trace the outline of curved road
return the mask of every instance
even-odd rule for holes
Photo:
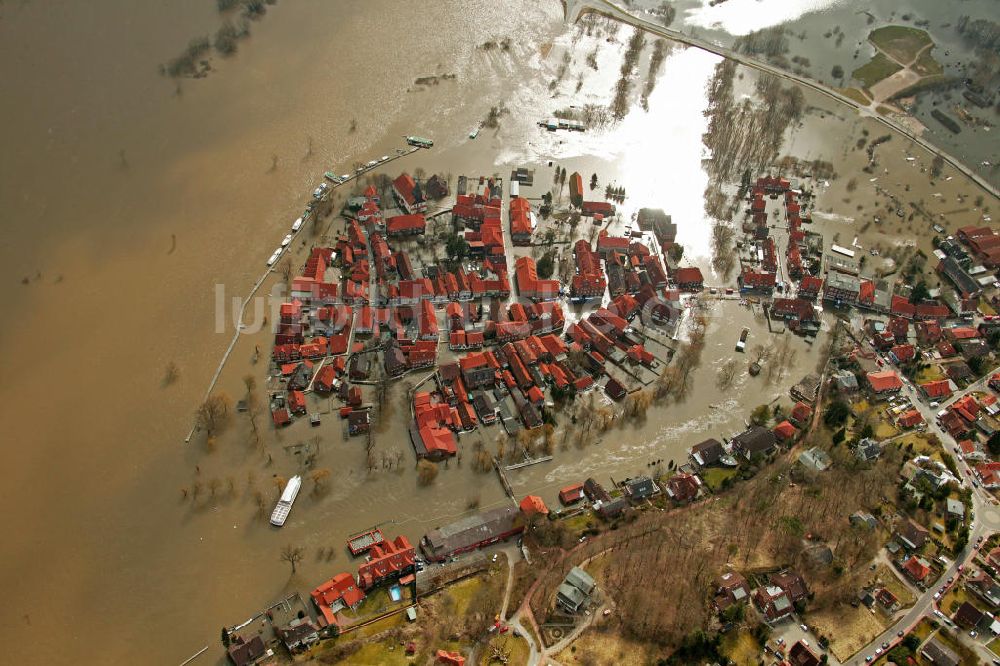
[[[563,0],[567,20],[574,23],[582,13],[590,12],[602,14],[668,39],[701,49],[732,60],[749,67],[801,85],[855,109],[862,115],[870,117],[919,145],[929,152],[938,156],[969,178],[985,191],[995,197],[1000,196],[1000,191],[988,181],[954,157],[929,142],[902,124],[875,112],[869,107],[811,79],[797,75],[733,50],[661,25],[631,14],[609,0]]]

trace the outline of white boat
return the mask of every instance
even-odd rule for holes
[[[303,219],[304,218],[300,217],[296,219],[291,228],[293,232],[297,232],[301,227],[303,223]]]
[[[285,247],[291,243],[292,239],[292,234],[287,234],[283,239],[281,243],[282,247]]]
[[[277,261],[280,256],[282,252],[283,248],[277,248],[267,261],[267,266],[271,266]]]
[[[301,477],[297,475],[291,478],[286,485],[278,502],[272,513],[270,520],[271,524],[279,527],[284,524],[301,487]]]

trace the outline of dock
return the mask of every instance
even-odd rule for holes
[[[495,457],[493,457],[492,461],[505,492],[511,500],[515,499],[512,488],[506,475],[504,467],[501,465],[499,460]]]
[[[510,471],[522,468],[549,461],[554,458],[550,455],[524,461],[519,463],[512,464],[504,467],[504,471]]]

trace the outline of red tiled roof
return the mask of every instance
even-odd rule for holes
[[[537,513],[543,515],[547,515],[549,511],[543,500],[539,497],[534,495],[525,496],[520,503],[520,509],[525,515],[530,516]]]
[[[950,382],[946,379],[942,379],[940,380],[931,381],[920,385],[920,389],[929,397],[935,398],[947,396],[951,394]]]
[[[898,390],[902,388],[902,382],[896,373],[890,370],[878,372],[868,372],[867,377],[870,385],[873,391],[880,392],[894,390]]]
[[[790,421],[786,420],[774,427],[773,431],[776,437],[781,440],[786,440],[794,437],[797,432],[797,430],[793,424]]]

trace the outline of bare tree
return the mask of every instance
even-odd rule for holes
[[[208,437],[212,438],[217,432],[223,428],[228,421],[231,411],[230,407],[231,401],[225,393],[217,393],[209,396],[196,410],[196,422],[198,427],[205,430]]]
[[[280,557],[281,561],[287,562],[290,564],[292,574],[296,573],[297,565],[304,557],[304,551],[303,547],[293,546],[289,544],[282,549]]]
[[[720,369],[716,383],[719,390],[725,390],[731,387],[734,380],[737,367],[737,363],[735,359],[729,358]]]

